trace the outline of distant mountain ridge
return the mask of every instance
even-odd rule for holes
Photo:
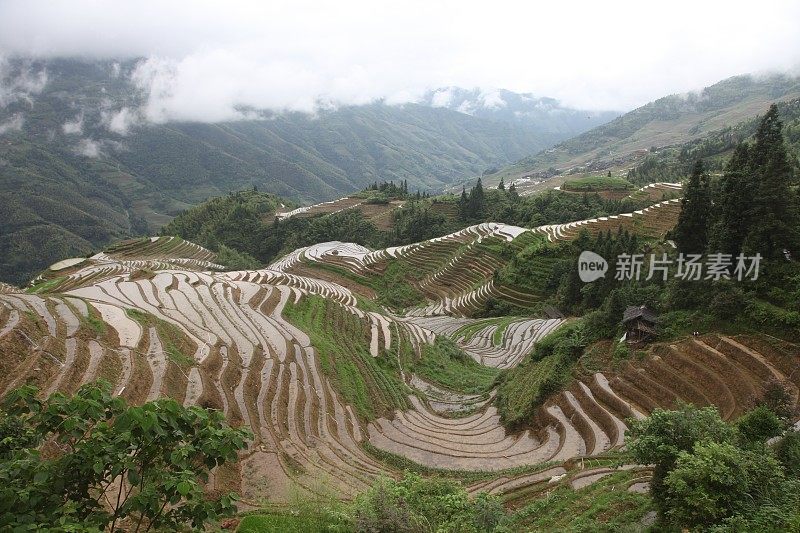
[[[537,97],[529,93],[517,93],[501,89],[486,90],[482,89],[465,89],[457,87],[445,87],[426,93],[421,103],[431,106],[449,109],[481,118],[518,124],[529,127],[538,132],[557,135],[566,134],[573,136],[575,131],[582,132],[613,120],[623,113],[615,111],[591,111],[576,109],[565,106],[555,99],[546,97]]]
[[[389,105],[382,103],[318,111],[315,116],[299,113],[275,113],[253,110],[254,119],[219,123],[175,122],[156,124],[145,122],[139,111],[147,96],[130,80],[136,61],[35,60],[18,59],[0,61],[0,279],[19,282],[61,257],[85,254],[116,239],[154,232],[182,210],[229,191],[255,188],[297,201],[311,203],[343,196],[378,180],[407,180],[411,189],[436,190],[512,162],[582,131],[490,119],[423,104]]]
[[[579,171],[602,170],[609,168],[629,168],[643,159],[650,150],[679,145],[727,127],[731,127],[765,113],[771,103],[787,101],[800,96],[800,78],[783,74],[765,76],[737,76],[721,81],[698,92],[663,97],[623,115],[605,124],[562,142],[501,170],[487,180],[491,184],[503,178],[537,175],[547,177],[560,173]]]

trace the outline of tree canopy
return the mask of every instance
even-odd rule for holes
[[[147,531],[153,528],[176,530],[184,527],[201,528],[208,522],[235,512],[236,494],[224,494],[216,498],[209,497],[203,489],[210,470],[236,460],[249,438],[248,430],[228,427],[221,412],[182,406],[173,399],[164,398],[131,407],[119,396],[112,396],[110,383],[100,382],[82,386],[72,397],[56,392],[44,401],[33,386],[24,386],[5,396],[0,413],[0,529],[9,528],[15,531],[96,531],[115,528],[125,522],[130,531]]]

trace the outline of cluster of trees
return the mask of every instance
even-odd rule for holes
[[[730,127],[711,132],[701,138],[691,140],[677,147],[665,147],[657,150],[653,149],[641,162],[628,172],[627,179],[634,183],[644,184],[659,181],[679,181],[691,173],[693,165],[698,159],[702,159],[707,170],[714,172],[722,172],[729,157],[738,144],[755,134],[760,124],[758,117]],[[796,158],[800,155],[800,99],[777,103],[779,116],[784,125],[783,132],[789,153],[794,165],[797,166]]]
[[[472,187],[468,194],[465,188],[462,189],[462,193],[457,203],[458,207],[459,219],[462,221],[475,221],[482,220],[485,215],[487,201],[480,177],[475,186]]]
[[[458,218],[447,216],[432,208],[434,203],[452,201],[447,197],[430,199],[426,193],[406,194],[407,183],[397,185],[392,182],[376,183],[360,193],[369,199],[404,194],[407,201],[404,207],[393,211],[393,230],[386,232],[379,231],[357,208],[315,217],[295,217],[274,221],[274,213],[285,201],[273,195],[250,189],[215,198],[182,213],[161,230],[161,235],[175,235],[202,245],[219,253],[221,262],[232,269],[255,268],[299,247],[331,240],[353,242],[375,248],[413,243],[447,234],[470,224],[493,221],[529,227],[551,223],[560,223],[575,219],[609,215],[632,210],[641,206],[630,200],[606,200],[595,194],[570,195],[553,192],[521,198],[512,187],[485,191],[480,180],[468,194],[465,190],[457,204]]]
[[[654,464],[651,492],[663,526],[706,531],[796,531],[800,526],[800,433],[789,429],[789,420],[782,410],[787,402],[764,401],[731,425],[722,420],[716,407],[699,408],[684,404],[672,411],[657,409],[646,419],[631,421],[626,441],[627,449],[638,464]],[[771,398],[789,398],[777,382],[772,389],[780,392]]]
[[[687,253],[722,253],[736,255],[743,253],[751,256],[758,253],[767,260],[783,259],[784,250],[796,251],[800,242],[800,207],[793,169],[786,147],[776,105],[772,105],[760,123],[752,144],[742,143],[737,146],[720,180],[712,183],[699,161],[695,166],[685,192],[682,212],[675,230],[675,239],[680,251]]]
[[[547,295],[547,302],[570,314],[585,315],[592,333],[601,338],[614,338],[619,332],[622,313],[627,306],[645,304],[665,315],[660,331],[664,339],[678,333],[691,322],[701,323],[729,327],[735,322],[741,327],[757,327],[785,338],[795,338],[800,324],[800,270],[796,260],[787,261],[783,250],[797,251],[800,226],[797,185],[776,112],[773,106],[762,121],[751,144],[741,144],[727,165],[725,174],[715,181],[710,178],[701,163],[697,163],[687,185],[679,222],[672,233],[678,250],[622,232],[615,235],[601,234],[594,238],[582,233],[574,242],[555,245],[536,241],[518,250],[499,274],[501,280],[513,285],[524,286]],[[744,282],[722,279],[684,280],[676,277],[679,253],[688,254],[730,253],[733,269],[739,252],[749,256],[761,253],[758,279]],[[593,251],[610,262],[606,277],[584,284],[578,276],[578,255],[585,250]],[[645,259],[639,280],[616,280],[617,258],[622,254],[643,254]],[[666,254],[671,264],[666,282],[659,274],[648,280],[650,254]],[[548,201],[546,195],[532,199],[532,203]]]
[[[394,181],[384,181],[380,183],[376,181],[371,184],[364,189],[366,191],[376,191],[393,197],[404,198],[409,194],[408,184],[407,180],[402,180],[399,184],[395,184]]]
[[[128,406],[123,398],[112,396],[109,382],[83,385],[72,397],[57,393],[42,401],[35,387],[25,386],[6,395],[0,407],[0,530],[27,531],[114,531],[118,526],[130,531],[201,529],[206,523],[235,512],[236,495],[231,493],[211,498],[203,488],[211,469],[238,460],[238,451],[245,448],[250,435],[246,430],[228,427],[221,412],[194,407],[186,408],[168,397],[136,406]]]

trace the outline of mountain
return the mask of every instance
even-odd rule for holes
[[[528,93],[515,93],[504,89],[486,90],[476,88],[470,90],[457,87],[447,87],[428,92],[421,103],[434,107],[450,109],[484,119],[513,123],[528,127],[535,132],[571,137],[617,118],[621,113],[614,111],[591,111],[575,109],[564,106],[556,99],[544,97],[537,97]]]
[[[423,104],[392,106],[379,103],[318,111],[316,115],[251,111],[254,119],[211,124],[192,122],[153,124],[144,121],[139,110],[146,99],[129,78],[137,62],[61,60],[40,61],[18,59],[0,62],[0,259],[0,279],[19,283],[62,256],[85,254],[116,239],[153,232],[185,208],[230,191],[253,187],[301,202],[327,200],[358,190],[377,180],[407,180],[411,189],[436,189],[509,163],[578,132],[566,126],[536,128],[534,119],[525,123],[489,119]]]
[[[486,180],[490,183],[527,176],[551,177],[558,174],[613,169],[627,169],[643,159],[648,152],[685,143],[748,120],[765,112],[771,103],[800,97],[800,78],[780,74],[760,77],[746,75],[729,78],[695,93],[666,96],[645,105],[602,125],[520,161],[499,171]]]

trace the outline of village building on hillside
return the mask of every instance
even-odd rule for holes
[[[646,306],[642,305],[640,306],[629,306],[624,312],[622,321],[625,328],[625,333],[622,339],[629,344],[633,344],[646,343],[655,338],[657,331],[657,317],[656,313]]]

